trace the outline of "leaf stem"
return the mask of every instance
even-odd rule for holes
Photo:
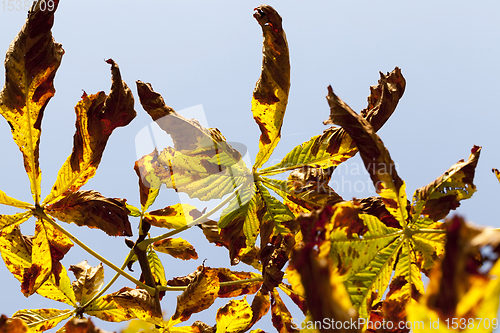
[[[155,288],[150,287],[141,282],[133,277],[122,269],[121,269],[102,256],[97,253],[85,244],[62,227],[46,214],[40,206],[39,208],[35,209],[35,215],[42,218],[77,244],[83,249],[96,258],[101,261],[109,267],[135,284],[141,288],[147,290],[149,294],[155,295]]]
[[[215,213],[228,203],[230,201],[238,195],[238,191],[243,188],[247,185],[254,181],[250,177],[233,191],[229,196],[216,206],[208,212],[204,214],[190,223],[182,227],[156,237],[146,239],[137,244],[137,247],[142,250],[146,250],[147,246],[153,243],[164,239],[170,237],[190,228],[195,225],[199,224],[204,223],[207,218]]]
[[[220,282],[220,287],[224,287],[241,284],[255,282],[260,282],[264,280],[263,276],[258,276],[260,277],[257,277],[246,279],[231,281]],[[189,286],[157,286],[157,289],[161,291],[182,291],[186,290]]]

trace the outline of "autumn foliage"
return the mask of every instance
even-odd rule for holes
[[[259,320],[270,311],[273,325],[278,332],[329,331],[331,327],[311,326],[311,322],[358,323],[334,328],[343,332],[380,331],[408,332],[410,327],[397,326],[402,322],[449,323],[447,330],[492,331],[483,324],[496,322],[500,294],[499,267],[500,233],[496,229],[471,226],[460,217],[448,215],[476,191],[473,180],[482,147],[473,146],[469,157],[454,164],[433,182],[415,190],[411,197],[377,131],[387,122],[404,94],[406,82],[399,67],[383,75],[371,89],[367,107],[357,114],[328,87],[326,96],[330,114],[324,125],[334,125],[291,150],[278,164],[263,168],[279,142],[290,88],[290,67],[288,46],[280,15],[270,6],[257,6],[254,15],[264,34],[262,71],[253,93],[251,112],[261,132],[255,164],[246,166],[241,153],[230,145],[218,129],[202,127],[196,120],[187,119],[168,106],[152,84],[136,81],[137,95],[143,108],[172,139],[174,146],[142,156],[133,167],[139,179],[140,207],[118,198],[108,198],[93,190],[80,190],[96,173],[108,140],[116,128],[128,125],[136,116],[133,93],[121,78],[119,66],[111,59],[105,61],[111,66],[111,92],[84,93],[75,106],[76,124],[72,151],[62,166],[50,193],[42,200],[39,146],[43,113],[55,92],[53,81],[65,50],[53,39],[51,30],[59,1],[55,0],[54,11],[42,10],[35,1],[24,26],[7,51],[5,84],[0,95],[0,112],[11,126],[13,138],[21,151],[34,202],[22,202],[0,191],[0,203],[20,209],[16,215],[0,215],[0,252],[8,270],[19,280],[21,292],[27,297],[35,293],[68,305],[73,309],[24,309],[0,318],[0,332],[42,332],[64,323],[64,332],[104,332],[93,325],[90,316],[112,322],[132,321],[129,329],[164,332],[259,332]],[[182,260],[199,259],[194,245],[174,235],[196,225],[211,244],[227,248],[230,265],[248,264],[248,272],[200,265],[194,273],[168,280],[158,251]],[[129,218],[135,218],[139,225],[135,241],[125,239],[130,250],[120,268],[63,228],[65,222],[100,230],[111,236],[134,236]],[[375,188],[376,196],[349,200],[341,198],[328,184],[337,166],[359,153]],[[221,204],[208,212],[180,203],[149,211],[163,186],[204,201],[221,198]],[[94,268],[84,261],[65,268],[60,261],[75,243],[103,263]],[[191,316],[212,306],[217,298],[228,298],[228,303],[216,311],[215,326],[197,321],[186,327]],[[162,303],[166,291],[180,291],[175,312],[170,318],[163,318]],[[36,219],[34,235],[22,235],[20,225],[32,217]],[[293,320],[287,307],[297,306],[307,319],[301,323]],[[104,286],[104,266],[115,271],[117,276]],[[117,287],[113,284],[120,274],[131,281],[131,286]],[[170,229],[158,237],[150,237],[150,228]],[[138,279],[127,273],[133,266],[141,272]],[[208,219],[217,210],[222,210],[218,222]],[[289,173],[287,180],[273,179],[273,175]],[[412,328],[414,332],[429,332],[429,327]],[[422,276],[430,278],[426,291]]]

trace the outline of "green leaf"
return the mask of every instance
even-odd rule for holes
[[[264,40],[263,43],[263,52],[262,71],[253,93],[252,104],[252,111],[254,119],[257,123],[262,133],[260,137],[259,146],[259,151],[255,159],[253,169],[257,170],[268,160],[279,141],[281,136],[281,128],[288,100],[288,95],[290,87],[290,69],[288,45],[284,31],[282,27],[282,18],[270,5],[262,5],[257,7],[254,16],[262,28]]]
[[[167,282],[165,276],[165,271],[163,266],[158,256],[155,252],[155,251],[149,248],[147,254],[148,261],[151,269],[151,272],[154,278],[156,283],[161,286],[166,286]]]

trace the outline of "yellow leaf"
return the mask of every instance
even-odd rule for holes
[[[18,225],[24,222],[30,218],[33,215],[31,211],[26,212],[14,214],[15,215],[0,215],[0,230],[1,232],[4,228],[11,227]]]
[[[239,296],[245,294],[253,294],[257,292],[260,288],[262,284],[262,281],[255,281],[251,282],[243,283],[225,286],[221,286],[217,297],[234,297]],[[224,282],[235,281],[257,278],[261,277],[260,275],[252,272],[238,272],[232,271],[227,268],[218,268],[216,269],[220,283]]]
[[[58,173],[57,179],[50,193],[44,200],[43,205],[51,204],[59,200],[66,191],[75,192],[95,175],[107,142],[115,128],[128,125],[136,115],[134,108],[134,100],[131,92],[125,82],[121,80],[121,76],[118,66],[111,58],[105,61],[111,65],[112,79],[112,84],[109,96],[102,92],[89,96],[84,92],[82,99],[75,107],[77,117],[73,151],[61,168]]]
[[[160,188],[161,184],[161,179],[156,175],[156,171],[153,167],[153,163],[156,163],[157,154],[156,150],[154,153],[144,156],[140,159],[135,162],[134,169],[139,178],[140,199],[142,211],[146,211],[154,202],[159,193]]]
[[[28,203],[18,200],[7,195],[2,191],[0,189],[0,204],[12,206],[23,209],[32,209],[35,207],[34,206]]]
[[[35,236],[33,240],[32,257],[31,267],[29,269],[25,269],[23,276],[23,282],[22,280],[21,290],[24,294],[27,297],[31,295],[48,279],[50,274],[52,271],[52,259],[49,241],[44,221],[39,218],[36,223],[35,232]]]
[[[201,215],[201,214],[195,207],[188,204],[181,204],[179,203],[174,205],[165,207],[165,208],[145,213],[143,217],[144,221],[154,226],[172,229],[178,229],[185,226],[189,223],[193,221]]]
[[[281,128],[288,100],[288,95],[290,87],[290,69],[288,45],[284,31],[282,27],[282,18],[270,5],[263,5],[256,8],[256,12],[254,15],[262,29],[264,38],[263,45],[263,52],[262,71],[253,93],[252,106],[252,111],[254,119],[259,126],[261,133],[259,144],[259,151],[256,157],[253,169],[255,170],[259,168],[268,160],[279,141],[281,136]]]
[[[72,285],[75,292],[76,299],[81,305],[85,304],[95,295],[99,292],[104,283],[104,269],[101,262],[97,267],[93,267],[89,265],[86,260],[76,265],[71,265],[69,270],[73,272],[76,278]]]
[[[240,300],[232,300],[225,305],[217,311],[216,318],[216,326],[217,328],[216,333],[222,333],[226,332],[230,333],[243,331],[250,323],[252,318],[252,310],[245,297]]]
[[[186,260],[194,259],[198,259],[198,255],[193,247],[190,243],[185,240],[181,238],[166,238],[164,239],[153,243],[153,248],[158,251],[164,253],[168,254],[176,258]]]
[[[30,332],[40,332],[48,330],[55,327],[57,324],[75,314],[73,310],[46,309],[34,309],[32,310],[20,310],[13,314],[13,318],[18,318],[22,320],[27,324],[30,329]]]
[[[55,93],[53,82],[56,73],[64,53],[62,46],[54,41],[51,31],[55,9],[59,2],[55,2],[54,11],[47,10],[43,11],[38,8],[34,8],[29,12],[26,24],[10,46],[5,59],[6,77],[5,85],[0,94],[0,112],[10,125],[13,137],[23,156],[25,169],[29,177],[32,195],[36,204],[40,203],[40,192],[41,172],[39,166],[39,146],[43,113],[50,99]]]

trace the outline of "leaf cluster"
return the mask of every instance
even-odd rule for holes
[[[380,325],[392,324],[385,331],[409,331],[409,327],[397,327],[397,323],[457,318],[474,324],[478,318],[496,320],[500,290],[498,279],[499,231],[471,226],[458,216],[448,218],[448,214],[477,191],[473,181],[481,147],[474,146],[468,159],[459,161],[431,183],[416,190],[410,200],[390,154],[377,133],[395,111],[407,85],[399,67],[381,77],[371,89],[367,107],[357,114],[328,87],[327,102],[331,112],[324,125],[334,125],[291,150],[277,165],[264,167],[280,140],[290,86],[289,51],[281,17],[270,5],[257,6],[254,15],[263,32],[263,57],[261,73],[252,96],[252,115],[260,130],[259,149],[253,165],[247,167],[240,152],[231,146],[217,128],[205,128],[195,119],[187,119],[168,106],[150,83],[136,82],[140,105],[172,140],[174,145],[141,157],[133,166],[139,180],[140,208],[128,203],[126,199],[108,198],[93,190],[80,189],[95,175],[110,136],[116,128],[128,125],[135,117],[134,98],[112,58],[105,61],[111,65],[111,91],[82,96],[75,106],[76,120],[72,152],[65,161],[49,194],[42,200],[39,149],[43,112],[55,93],[53,81],[65,50],[52,37],[51,29],[59,0],[54,1],[54,11],[43,10],[35,0],[24,26],[5,55],[6,82],[0,94],[0,112],[11,127],[13,137],[21,152],[34,203],[22,202],[0,191],[0,203],[23,210],[15,215],[0,215],[0,252],[7,268],[20,281],[21,291],[27,298],[34,293],[70,305],[73,309],[25,309],[0,319],[0,330],[7,332],[46,331],[67,320],[60,332],[101,332],[85,315],[113,322],[132,321],[125,331],[170,332],[242,332],[250,330],[270,310],[273,326],[280,332],[329,330],[310,324],[328,319],[341,323],[356,321],[361,324],[338,330],[375,332]],[[250,271],[237,271],[200,265],[194,273],[168,280],[159,252],[184,260],[199,259],[195,247],[175,234],[197,225],[210,243],[227,248],[231,265],[245,263]],[[137,240],[125,239],[130,250],[120,268],[64,229],[62,222],[99,229],[110,236],[133,236],[129,216],[139,219]],[[328,185],[337,166],[359,153],[378,195],[346,201]],[[162,186],[204,201],[221,200],[213,210],[201,212],[191,205],[179,203],[150,211]],[[60,262],[75,243],[117,273],[105,286],[103,264],[93,268],[85,260],[66,269]],[[214,326],[197,321],[190,326],[180,326],[194,314],[210,308],[217,298],[230,298],[227,304],[217,310]],[[161,302],[167,291],[179,291],[176,312],[169,318],[163,318]],[[301,324],[295,322],[285,303],[297,305],[307,319]],[[120,274],[135,284],[107,294]],[[19,226],[32,217],[36,219],[34,235],[23,235]],[[138,262],[141,274],[138,279],[127,273]],[[150,231],[152,227],[171,230],[153,238]],[[431,279],[426,293],[422,275]],[[221,209],[219,221],[208,219]],[[284,181],[273,176],[289,173]],[[281,297],[284,293],[291,299],[286,302]],[[72,282],[67,271],[75,274]]]

